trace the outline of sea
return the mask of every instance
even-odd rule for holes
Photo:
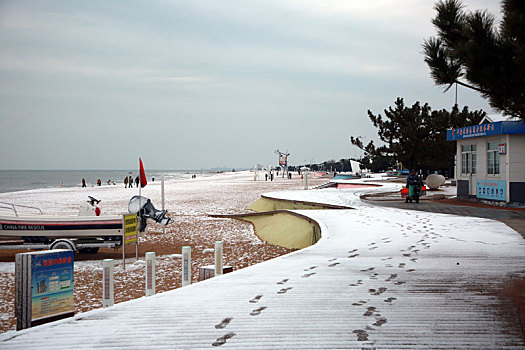
[[[38,170],[0,170],[0,193],[46,188],[73,187],[81,187],[82,180],[84,177],[87,186],[96,185],[98,178],[104,185],[109,181],[122,184],[125,176],[130,176],[134,179],[138,174],[138,170]],[[190,178],[192,174],[196,174],[196,172],[187,171],[165,170],[146,170],[146,175],[149,182],[154,178],[160,181],[162,175],[166,180]]]

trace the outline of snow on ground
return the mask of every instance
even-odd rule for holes
[[[241,349],[355,348],[380,349],[523,349],[524,345],[517,315],[511,303],[499,294],[508,281],[524,276],[525,243],[517,233],[502,223],[492,220],[372,206],[358,201],[361,189],[291,191],[268,194],[275,197],[354,206],[354,210],[304,210],[299,212],[316,220],[322,228],[322,239],[314,246],[207,281],[153,296],[119,304],[112,308],[79,314],[73,318],[16,333],[10,332],[0,336],[3,349],[46,347],[57,349],[84,348],[125,348],[137,349],[210,348],[218,346]]]
[[[148,251],[156,251],[157,291],[164,292],[181,286],[181,261],[173,254],[180,254],[182,245],[192,246],[192,273],[195,282],[199,266],[212,264],[214,254],[205,250],[213,247],[216,240],[224,241],[225,261],[236,270],[289,252],[289,249],[265,244],[254,234],[252,226],[248,223],[229,219],[211,218],[207,216],[209,212],[223,214],[243,212],[248,205],[259,198],[261,193],[271,190],[298,188],[302,186],[299,177],[290,181],[278,177],[273,181],[253,181],[253,173],[245,172],[225,173],[202,176],[198,175],[196,179],[184,179],[165,181],[166,208],[174,221],[163,236],[160,225],[149,224],[146,235],[140,237],[139,262],[135,264],[135,251],[133,245],[126,248],[127,263],[125,272],[121,262],[122,250],[103,249],[96,255],[75,255],[75,307],[77,313],[102,307],[101,297],[102,293],[102,259],[107,258],[115,259],[115,301],[120,302],[144,296],[144,254]],[[38,207],[47,215],[77,215],[79,205],[89,195],[101,200],[102,215],[126,213],[130,197],[139,193],[137,188],[127,189],[122,186],[104,185],[98,187],[78,188],[50,188],[0,194],[0,201]],[[16,325],[14,309],[14,251],[0,251],[0,284],[8,286],[0,296],[0,332],[14,329]],[[158,179],[142,189],[142,195],[151,199],[156,208],[161,209],[161,187]]]

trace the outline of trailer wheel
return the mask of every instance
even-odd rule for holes
[[[60,249],[71,250],[75,251],[75,247],[73,243],[71,241],[64,239],[60,239],[62,240],[57,240],[51,244],[51,249]]]

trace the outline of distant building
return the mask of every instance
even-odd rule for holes
[[[447,141],[457,141],[457,147],[455,177],[457,181],[457,195],[459,199],[471,198],[508,205],[513,204],[525,204],[525,123],[517,120],[507,120],[501,117],[492,117],[484,117],[480,124],[461,128],[447,130]]]

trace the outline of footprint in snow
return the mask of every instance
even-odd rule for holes
[[[353,333],[357,335],[357,340],[360,341],[367,341],[368,339],[369,334],[364,330],[358,329],[360,330],[354,330]]]
[[[391,274],[385,281],[389,282],[396,278],[397,278],[398,275],[396,274]]]
[[[403,268],[407,265],[405,263],[399,263],[398,268]]]
[[[390,297],[386,299],[385,298],[384,302],[391,303],[393,303],[391,302],[395,300],[398,299],[394,297]]]
[[[354,258],[360,255],[358,254],[354,254],[347,257],[350,258]]]
[[[368,317],[373,316],[376,308],[374,307],[368,307],[364,314],[363,315],[363,316]]]
[[[276,293],[278,294],[284,294],[288,291],[292,289],[294,287],[286,287],[288,288],[283,288]]]
[[[329,267],[333,267],[338,265],[341,263],[338,262],[336,262],[328,265]]]
[[[383,293],[388,289],[384,287],[381,287],[376,290],[377,289],[369,289],[368,292],[372,295],[379,295]]]
[[[276,283],[280,285],[281,285],[286,283],[289,279],[284,279],[278,282]]]
[[[264,296],[262,295],[258,295],[256,296],[248,302],[252,303],[256,303]]]
[[[236,335],[235,333],[231,332],[230,332],[219,338],[213,343],[212,342],[212,346],[216,347],[219,346],[224,345],[228,339],[229,339]]]
[[[378,320],[374,323],[371,325],[379,327],[386,323],[387,323],[387,319],[385,317],[381,317],[375,320]]]
[[[308,273],[303,275],[302,278],[307,278],[311,276],[317,274],[314,272],[310,273]]]
[[[376,268],[373,267],[370,267],[370,268],[362,270],[359,271],[363,272],[367,272],[372,271]]]
[[[226,327],[231,321],[234,318],[229,317],[222,320],[221,323],[220,323],[216,325],[215,326],[216,329],[222,329]]]
[[[267,308],[268,307],[259,307],[259,308],[252,310],[253,311],[249,314],[252,316],[255,316],[260,315],[261,312]]]

